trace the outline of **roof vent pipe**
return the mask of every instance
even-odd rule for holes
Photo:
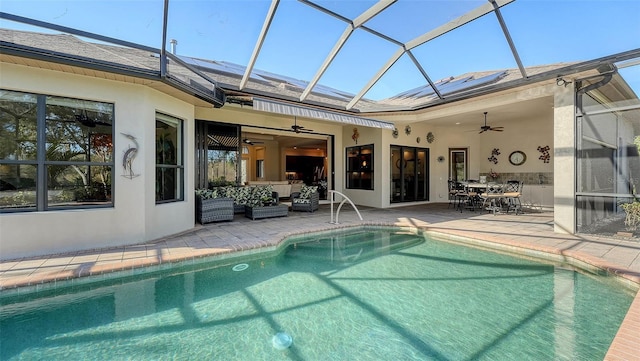
[[[174,55],[176,55],[176,49],[177,43],[178,43],[176,39],[172,39],[170,40],[171,48],[171,53]]]

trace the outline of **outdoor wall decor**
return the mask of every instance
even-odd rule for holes
[[[411,128],[408,124],[405,128],[405,133],[406,135],[410,135],[411,133]]]
[[[493,148],[491,156],[487,159],[491,162],[495,164],[499,163],[498,162],[497,155],[500,155],[500,152],[498,148]]]
[[[441,155],[442,156],[438,156],[437,161],[441,163],[444,162],[445,158],[445,157]]]
[[[432,132],[428,132],[426,136],[426,139],[428,143],[432,143],[435,139],[434,134]]]
[[[417,143],[420,143],[421,139],[420,137],[417,137],[416,140]]]
[[[133,162],[137,155],[139,148],[139,146],[135,137],[129,134],[121,133],[124,136],[130,140],[134,143],[133,148],[130,144],[128,149],[124,153],[122,163],[125,172],[122,176],[132,179],[135,177],[139,176],[139,174],[135,174],[133,168]]]
[[[543,161],[545,163],[549,163],[550,159],[550,154],[549,152],[550,148],[548,145],[543,147],[542,146],[538,146],[537,149],[541,154],[539,157],[539,159]]]
[[[359,133],[357,128],[355,126],[353,129],[353,133],[352,138],[355,142],[356,145],[359,137]]]

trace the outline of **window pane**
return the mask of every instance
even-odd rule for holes
[[[346,177],[347,175],[346,183],[348,189],[362,189],[373,190],[373,145],[350,147],[346,148]]]
[[[36,207],[36,187],[37,171],[35,165],[0,164],[0,210],[4,209],[19,208],[32,208]]]
[[[108,166],[88,166],[66,165],[51,165],[47,167],[48,181],[48,186],[47,201],[49,207],[62,206],[73,206],[99,204],[110,204],[112,199],[111,194],[112,185],[111,176],[112,168]]]
[[[36,113],[37,107],[37,99],[36,95],[9,91],[0,90],[0,159],[15,160],[36,160],[37,123]]]
[[[48,161],[77,161],[112,162],[112,140],[113,104],[102,103],[55,97],[47,97],[46,118],[46,157]]]
[[[178,165],[178,130],[177,125],[168,123],[168,122],[161,120],[156,120],[156,164],[173,165]]]
[[[182,169],[173,167],[158,167],[156,170],[156,201],[169,201],[182,199],[182,181],[181,183],[182,175]]]
[[[184,188],[183,184],[182,153],[182,123],[179,119],[158,113],[156,115],[156,201],[159,202],[183,200],[183,190]]]

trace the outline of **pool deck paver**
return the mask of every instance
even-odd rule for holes
[[[239,214],[231,221],[196,226],[191,230],[143,244],[75,252],[13,260],[0,260],[0,293],[25,292],[44,284],[115,272],[140,269],[144,267],[192,260],[242,251],[268,249],[277,246],[285,236],[363,224],[408,226],[424,229],[454,240],[459,238],[472,239],[480,245],[535,254],[540,251],[562,258],[568,257],[617,274],[632,284],[636,289],[640,287],[640,240],[553,233],[553,212],[495,215],[488,213],[457,211],[444,204],[414,205],[383,209],[367,208],[359,209],[365,221],[360,221],[354,211],[346,205],[340,212],[339,224],[330,223],[331,213],[329,205],[323,203],[318,211],[311,213],[290,211],[288,217],[251,220]],[[640,361],[640,292],[638,292],[604,360]]]

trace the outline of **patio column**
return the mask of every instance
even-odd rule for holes
[[[576,154],[575,147],[575,138],[576,134],[575,123],[575,83],[571,82],[564,86],[556,86],[554,97],[554,182],[554,232],[574,234],[576,230],[575,211],[575,179],[576,169],[575,158]]]

